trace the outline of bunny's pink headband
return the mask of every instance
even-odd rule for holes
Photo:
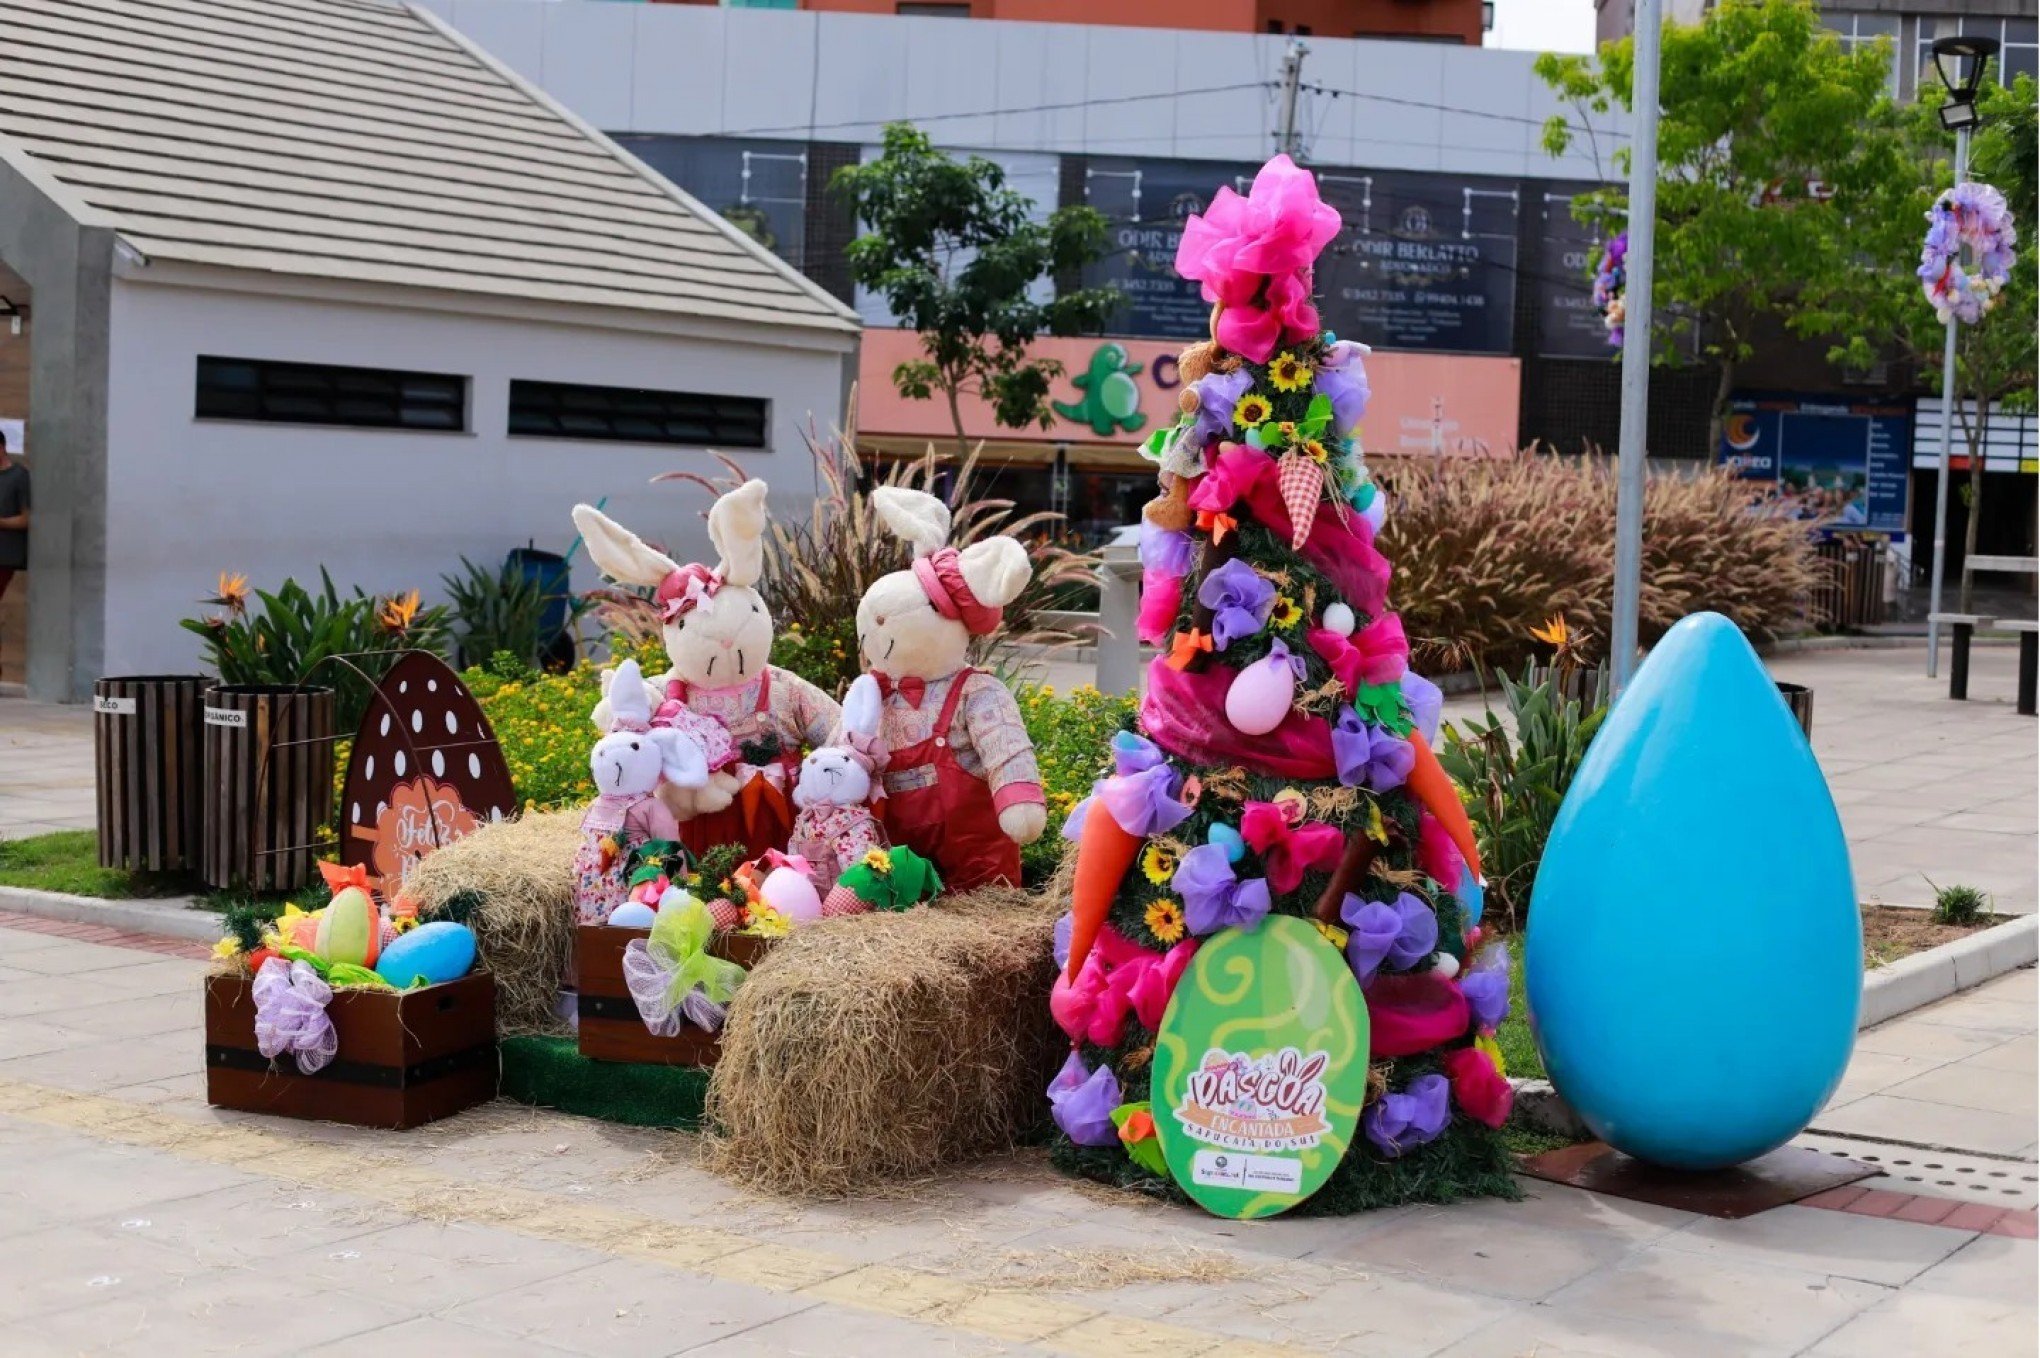
[[[698,562],[675,568],[657,586],[656,596],[665,622],[671,623],[712,597],[724,584],[723,576],[718,572]]]
[[[938,613],[944,618],[962,621],[971,635],[989,635],[1001,625],[1003,608],[982,604],[971,591],[963,575],[959,551],[953,547],[943,547],[927,555],[915,558],[912,567],[918,582]]]

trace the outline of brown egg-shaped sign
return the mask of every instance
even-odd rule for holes
[[[418,859],[484,824],[511,816],[517,806],[508,766],[484,712],[457,673],[435,655],[421,651],[404,654],[380,681],[354,740],[338,811],[341,863],[364,865],[385,899],[395,898]]]

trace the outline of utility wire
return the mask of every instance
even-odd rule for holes
[[[1272,90],[1278,82],[1256,81],[1204,88],[1096,98],[1019,107],[845,120],[833,123],[805,123],[773,127],[742,129],[720,129],[703,135],[727,138],[758,137],[884,125],[895,122],[919,124],[962,119],[979,119],[1186,98],[1258,89]]]

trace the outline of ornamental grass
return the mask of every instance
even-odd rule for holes
[[[1397,566],[1396,598],[1419,670],[1518,668],[1536,653],[1527,625],[1557,615],[1600,638],[1610,635],[1616,491],[1613,465],[1602,459],[1560,457],[1532,452],[1505,460],[1414,460],[1382,469],[1394,497],[1381,549]],[[1695,611],[1722,612],[1754,639],[1792,634],[1817,624],[1811,599],[1822,568],[1814,553],[1812,525],[1769,513],[1749,485],[1718,469],[1652,476],[1645,493],[1640,638],[1648,645],[1680,618]]]

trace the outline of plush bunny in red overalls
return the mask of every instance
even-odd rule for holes
[[[951,514],[941,500],[921,492],[883,486],[872,493],[880,520],[915,549],[912,568],[883,576],[868,589],[857,610],[861,658],[879,683],[884,702],[880,731],[886,748],[884,826],[892,839],[933,861],[947,888],[960,891],[990,882],[1020,882],[1019,847],[1041,836],[1046,811],[1035,756],[1016,702],[1002,681],[965,664],[970,639],[998,629],[1002,608],[1023,590],[1031,571],[1025,548],[1013,537],[992,536],[960,550],[947,544]]]

